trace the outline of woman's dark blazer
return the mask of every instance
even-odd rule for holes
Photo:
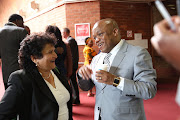
[[[8,85],[9,86],[6,90],[4,95],[1,101],[0,102],[0,120],[8,120],[12,118],[18,114],[19,116],[19,120],[57,120],[58,116],[59,107],[52,93],[47,85],[39,73],[37,69],[33,69],[35,70],[19,70],[12,73],[9,78]],[[68,104],[69,114],[69,120],[72,120],[72,95],[70,87],[66,78],[57,71],[53,70],[55,74],[66,88],[69,92],[71,97],[67,104]]]

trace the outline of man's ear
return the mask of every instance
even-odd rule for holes
[[[16,19],[16,22],[18,26],[20,21],[20,20]]]
[[[117,36],[119,31],[118,30],[117,28],[114,28],[113,32],[114,36]]]
[[[18,24],[17,18],[15,21],[12,22],[18,26],[17,24]]]

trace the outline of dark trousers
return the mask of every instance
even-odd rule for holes
[[[76,78],[76,72],[74,69],[73,72],[70,78],[71,82],[70,81],[71,84],[73,97],[74,101],[73,99],[74,102],[72,102],[76,104],[77,102],[77,104],[80,103],[79,94],[79,90]]]

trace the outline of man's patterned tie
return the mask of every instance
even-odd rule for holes
[[[110,61],[109,61],[110,56],[113,54],[109,53],[105,56],[103,63],[108,65],[108,68],[110,68]],[[108,70],[109,70],[109,69]]]

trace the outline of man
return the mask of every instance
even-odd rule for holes
[[[170,28],[168,24],[167,20],[163,20],[158,23],[154,26],[154,35],[151,39],[151,42],[154,47],[158,53],[162,56],[178,70],[180,71],[180,17],[176,16],[173,16],[172,19],[173,20],[175,25],[176,25],[176,32],[173,32]],[[176,101],[180,107],[180,82],[179,82],[177,90],[176,99]]]
[[[0,29],[0,54],[2,62],[2,67],[3,79],[5,87],[6,89],[7,87],[7,83],[9,75],[14,71],[18,70],[19,69],[18,58],[17,59],[18,54],[18,50],[20,46],[20,43],[27,34],[27,31],[22,27],[24,27],[23,23],[23,19],[20,15],[16,14],[12,14],[9,18],[8,22],[4,27]]]
[[[79,93],[79,91],[76,78],[76,72],[78,68],[79,55],[78,46],[76,40],[72,37],[70,36],[70,32],[69,28],[64,28],[62,32],[63,37],[67,40],[67,42],[71,49],[72,57],[73,65],[73,69],[72,74],[70,78],[71,80],[71,84],[73,92],[73,97],[74,95],[73,99],[74,97],[73,103],[76,104],[80,104]]]
[[[91,66],[83,66],[79,69],[78,76],[78,81],[79,85],[82,90],[87,90],[91,89],[95,84],[96,88],[96,97],[95,112],[94,119],[97,120],[146,120],[143,103],[143,99],[150,99],[154,97],[157,91],[156,84],[156,73],[154,69],[153,69],[151,56],[149,54],[146,49],[128,44],[125,40],[121,40],[120,32],[117,23],[112,19],[107,19],[103,19],[95,23],[94,28],[93,26],[92,33],[96,44],[101,51],[98,55],[94,57],[91,63]],[[99,69],[99,65],[105,63],[109,68],[107,71]]]

